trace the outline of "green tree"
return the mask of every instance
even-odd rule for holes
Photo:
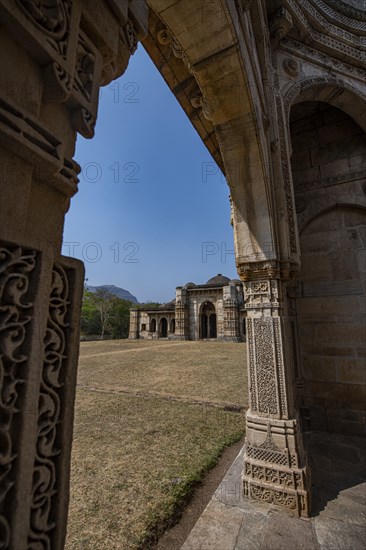
[[[135,308],[147,308],[154,309],[159,307],[163,304],[156,302],[146,302],[146,303],[135,305],[137,304],[133,304],[131,305]]]
[[[83,297],[81,321],[81,334],[90,336],[97,335],[102,338],[108,334],[112,338],[127,338],[129,331],[130,308],[136,305],[131,302],[119,298],[113,295],[104,289],[99,289],[95,293],[87,291],[85,287]]]
[[[95,306],[93,299],[92,300],[93,293],[88,291],[84,290],[82,305],[81,318],[81,335],[101,335],[101,327],[100,316],[98,311]]]
[[[97,311],[99,315],[101,329],[100,336],[102,340],[103,338],[113,315],[113,311],[114,301],[115,297],[107,290],[103,288],[99,288],[95,293],[91,293],[90,300],[94,306]]]
[[[113,338],[127,338],[129,333],[130,313],[130,309],[133,304],[126,300],[115,297],[113,301],[113,306],[112,313],[109,324],[110,333]]]

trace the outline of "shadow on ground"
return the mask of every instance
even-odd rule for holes
[[[312,476],[312,518],[320,515],[322,511],[328,509],[332,502],[341,498],[352,498],[358,487],[366,482],[366,442],[363,438],[318,432],[314,432],[307,435],[305,441],[309,456]]]

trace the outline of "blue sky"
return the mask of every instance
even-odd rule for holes
[[[75,158],[82,167],[78,193],[72,200],[65,224],[63,254],[79,258],[85,262],[87,282],[92,285],[113,284],[127,289],[141,301],[168,301],[174,297],[175,287],[191,281],[200,284],[219,272],[236,279],[232,228],[230,224],[229,189],[221,173],[173,95],[141,45],[140,44],[124,76],[101,90],[96,135],[91,141],[78,136]],[[205,177],[205,171],[214,173]]]

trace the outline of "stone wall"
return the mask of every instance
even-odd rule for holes
[[[291,115],[292,164],[300,238],[302,268],[300,274],[297,304],[299,348],[302,377],[306,380],[302,401],[302,410],[310,428],[358,435],[365,434],[365,412],[366,300],[365,291],[366,259],[365,255],[366,237],[366,214],[365,203],[366,181],[366,135],[356,122],[340,110],[320,102],[305,102],[294,107]]]

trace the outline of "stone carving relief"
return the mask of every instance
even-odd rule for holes
[[[93,82],[95,67],[95,55],[92,48],[88,42],[86,35],[80,31],[78,46],[77,47],[77,54],[74,77],[74,81],[73,85],[76,92],[80,92],[90,104],[92,98]]]
[[[270,24],[270,30],[271,34],[275,39],[280,40],[286,36],[292,27],[293,25],[292,17],[286,8],[282,7],[276,12],[271,19]]]
[[[361,12],[350,5],[346,5],[347,0],[340,1],[338,0],[327,0],[326,2],[323,0],[312,0],[319,12],[323,13],[328,19],[333,19],[339,26],[343,27],[345,31],[349,30],[360,31],[366,31],[366,24],[365,17]],[[362,4],[360,4],[360,9],[362,12]]]
[[[308,515],[308,510],[307,506],[305,473],[303,469],[299,469],[297,453],[293,450],[291,451],[287,448],[281,449],[274,443],[270,423],[268,423],[266,440],[260,445],[247,444],[246,448],[243,477],[244,493],[253,498],[282,506],[297,511],[298,515]]]
[[[56,524],[56,517],[52,513],[57,496],[58,482],[58,464],[61,451],[58,435],[62,405],[64,406],[60,392],[67,374],[65,364],[68,358],[67,342],[68,322],[68,310],[70,302],[68,277],[65,270],[60,264],[53,268],[48,321],[44,341],[44,360],[39,397],[36,452],[33,476],[32,499],[29,541],[29,549],[44,548],[52,548],[53,537],[52,532]]]
[[[27,365],[29,350],[29,337],[33,311],[33,302],[35,294],[34,281],[37,258],[37,251],[3,243],[0,247],[0,298],[1,302],[0,315],[0,335],[1,341],[0,374],[1,387],[0,402],[0,440],[1,444],[0,463],[0,548],[9,548],[10,534],[10,502],[12,498],[12,490],[15,484],[16,476],[15,472],[17,464],[20,423],[17,419],[21,413],[22,407],[22,396],[28,376]]]
[[[212,110],[208,104],[208,103],[201,92],[199,90],[199,92],[192,96],[190,100],[191,104],[195,109],[199,109],[200,111],[203,115],[206,120],[212,120],[212,114],[213,116]]]
[[[281,465],[279,466],[297,467],[297,462],[296,453],[290,453],[287,449],[281,450],[277,448],[274,444],[270,447],[266,439],[266,443],[258,447],[252,445],[248,445],[247,452],[247,456],[252,459],[267,462],[274,464]]]
[[[314,7],[308,0],[304,0],[301,4],[294,0],[286,0],[286,4],[291,11],[300,27],[306,31],[320,50],[324,46],[330,48],[338,55],[345,57],[352,61],[361,62],[365,62],[365,52],[361,50],[366,44],[366,38],[352,33],[341,28],[337,25],[331,23],[323,17],[319,10]],[[320,24],[322,30],[318,31],[313,23],[314,19],[319,27]]]
[[[362,100],[366,102],[366,94],[364,94],[342,79],[331,76],[320,76],[316,77],[312,77],[306,78],[295,84],[294,84],[289,88],[284,96],[283,102],[287,117],[288,119],[289,110],[295,99],[308,89],[318,87],[325,85],[333,85],[337,88],[347,90]]]
[[[268,308],[278,308],[280,305],[279,301],[280,299],[280,283],[275,278],[270,280],[262,280],[246,282],[244,287],[245,291],[245,309]]]
[[[44,98],[50,102],[66,102],[74,113],[73,119],[75,130],[87,137],[93,137],[98,104],[98,98],[101,75],[101,55],[80,27],[80,3],[69,0],[56,0],[33,2],[26,0],[17,0],[13,2],[8,2],[2,5],[7,11],[7,16],[13,18],[13,25],[18,25],[21,29],[19,36],[25,35],[25,39],[29,46],[28,51],[43,68],[44,84]],[[24,26],[24,13],[28,19],[28,24]],[[81,115],[77,111],[82,111]]]
[[[158,43],[164,46],[169,46],[175,58],[181,59],[190,74],[195,76],[194,70],[187,57],[176,39],[166,27],[160,22],[157,27],[157,33],[156,35]],[[189,95],[190,102],[193,107],[198,110],[200,114],[202,114],[205,119],[211,121],[213,113],[209,103],[202,93],[197,83],[196,82],[194,88]]]
[[[283,347],[281,331],[280,325],[281,319],[279,318],[274,318],[273,321],[274,334],[275,346],[276,359],[277,375],[278,383],[279,401],[279,405],[282,415],[286,416],[288,412],[287,407],[287,393],[285,385],[284,367],[282,354],[283,352]]]
[[[320,51],[316,50],[305,44],[292,39],[286,36],[281,42],[281,50],[300,56],[303,58],[316,63],[320,65],[328,71],[330,66],[337,72],[364,82],[366,78],[366,71],[361,68],[342,61]]]
[[[269,504],[274,504],[279,505],[295,510],[297,506],[296,499],[297,501],[296,495],[291,494],[283,492],[276,490],[272,490],[266,487],[258,486],[250,483],[249,489],[251,497],[257,500],[263,501]]]
[[[71,13],[71,0],[40,0],[37,2],[30,0],[15,0],[19,6],[26,15],[41,31],[46,36],[46,40],[54,50],[66,60],[68,42],[70,29]]]
[[[289,58],[286,58],[283,63],[283,66],[285,70],[290,76],[294,77],[298,76],[299,72],[299,64],[297,60]]]
[[[278,403],[276,392],[276,381],[275,364],[273,356],[273,331],[271,318],[266,318],[262,319],[253,319],[256,372],[258,403],[258,411],[262,413],[271,414],[279,414]]]
[[[79,165],[73,160],[65,156],[64,149],[62,142],[52,133],[39,123],[37,119],[29,114],[25,115],[8,101],[0,99],[0,132],[7,141],[9,146],[16,153],[40,168],[38,172],[41,177],[46,181],[52,176],[54,184],[59,186],[68,196],[72,196],[76,192],[78,179],[77,175],[80,171]]]
[[[289,240],[290,250],[293,255],[298,253],[296,222],[294,207],[294,202],[292,181],[290,163],[288,137],[284,120],[285,115],[282,104],[282,100],[280,96],[276,96],[275,101],[276,105],[278,129],[280,144],[280,154],[283,183],[285,195],[286,207],[288,222]]]
[[[190,73],[193,74],[192,68],[187,57],[176,39],[166,27],[162,23],[158,26],[157,35],[157,40],[161,45],[166,46],[170,46],[173,53],[174,57],[181,59],[184,63]]]
[[[122,34],[124,38],[124,41],[129,51],[130,55],[131,55],[136,52],[138,41],[137,33],[135,30],[133,24],[130,19],[128,20],[122,29]]]
[[[249,370],[249,376],[250,384],[249,391],[251,407],[252,412],[257,410],[256,378],[255,375],[256,370],[255,366],[254,347],[253,323],[252,319],[248,317],[246,321],[247,327],[248,358]]]

